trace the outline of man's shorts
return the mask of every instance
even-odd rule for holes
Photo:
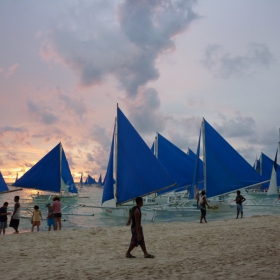
[[[7,222],[0,222],[0,229],[4,229],[7,228]]]
[[[61,218],[62,216],[62,214],[60,213],[54,213],[54,218]]]
[[[201,214],[202,216],[206,216],[206,208],[205,208],[202,206],[200,206]]]
[[[12,219],[10,222],[9,227],[18,228],[20,220],[18,219]]]
[[[33,221],[33,226],[40,226],[41,225],[40,221]]]
[[[237,212],[242,212],[243,210],[242,204],[237,204]]]
[[[141,236],[142,234],[142,239],[138,241],[137,239],[137,235],[136,228],[131,228],[132,237],[131,238],[131,244],[132,246],[136,246],[145,244],[143,232],[142,227],[140,229]]]
[[[47,218],[47,224],[50,228],[50,226],[55,226],[55,222],[54,218]]]

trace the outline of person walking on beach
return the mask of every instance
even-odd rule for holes
[[[242,204],[246,199],[242,196],[240,191],[238,189],[236,199],[235,199],[237,206],[237,215],[236,219],[238,219],[239,215],[240,212],[241,214],[241,218],[243,218],[243,208]]]
[[[146,258],[154,258],[154,256],[148,253],[146,249],[144,238],[143,231],[141,224],[141,209],[140,209],[143,205],[143,198],[141,197],[137,197],[136,199],[136,203],[137,205],[132,208],[131,213],[127,222],[126,225],[129,226],[132,220],[131,229],[132,236],[130,245],[126,253],[126,258],[135,258],[135,256],[131,255],[131,251],[136,247],[137,247],[139,244],[144,254],[145,259]]]
[[[7,227],[7,215],[11,215],[11,212],[7,212],[8,202],[4,202],[3,206],[0,209],[0,233],[1,235],[3,229],[3,234],[5,234],[5,230]]]
[[[21,208],[20,208],[21,206],[19,202],[20,197],[19,196],[15,196],[14,198],[14,202],[15,202],[13,214],[12,213],[11,220],[9,226],[10,227],[14,228],[15,232],[13,232],[19,234],[18,228],[20,220],[20,212]]]
[[[39,230],[41,223],[40,221],[42,220],[42,215],[38,205],[36,205],[35,204],[34,209],[32,216],[32,225],[31,232],[33,232],[35,226],[37,226],[37,232],[39,232]]]
[[[207,202],[206,195],[205,191],[203,190],[197,200],[197,207],[200,208],[201,212],[200,223],[204,223],[203,222],[204,219],[205,223],[207,223],[206,218],[206,206],[207,204],[208,208],[210,207]]]
[[[61,229],[61,216],[62,218],[61,210],[61,206],[60,197],[56,196],[53,199],[53,203],[52,208],[53,206],[53,211],[55,223],[54,230],[57,230],[57,227],[60,231]]]
[[[48,227],[48,231],[52,230],[51,229],[51,227],[52,225],[54,230],[55,226],[55,221],[53,216],[54,216],[53,212],[53,208],[50,203],[47,203],[46,205],[48,209],[47,223]]]

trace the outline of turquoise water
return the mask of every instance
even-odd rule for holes
[[[62,222],[62,228],[74,228],[78,229],[96,227],[105,227],[125,225],[127,219],[118,217],[109,217],[99,209],[83,207],[81,207],[72,212],[79,215],[63,215]],[[19,195],[22,208],[21,214],[23,217],[20,221],[19,232],[28,232],[31,228],[30,218],[31,214],[30,209],[31,211],[36,204],[40,207],[44,219],[40,228],[41,231],[47,231],[47,226],[46,221],[47,211],[45,203],[35,203],[30,196],[31,194],[35,194],[38,192],[25,189],[21,191],[0,195],[0,205],[2,206],[5,201],[9,202],[9,209],[12,213],[14,204],[13,199],[15,195]],[[68,211],[78,204],[85,205],[94,205],[99,206],[101,201],[102,189],[97,187],[84,187],[79,193],[80,196],[85,198],[80,198],[72,202],[62,202],[62,207],[67,206]],[[155,220],[153,223],[172,222],[178,221],[183,222],[190,222],[199,221],[200,213],[199,211],[189,212],[168,212],[157,212]],[[244,217],[249,217],[255,215],[280,214],[280,207],[274,207],[268,206],[266,207],[252,207],[244,209]],[[235,212],[226,212],[208,211],[207,216],[208,221],[219,220],[233,219],[236,217]],[[12,228],[6,228],[6,234],[14,233]],[[250,195],[243,195],[248,199],[250,199]],[[147,221],[143,221],[143,224],[153,222]],[[11,191],[14,187],[10,187]]]

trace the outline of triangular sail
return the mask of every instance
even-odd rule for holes
[[[277,157],[278,149],[277,149],[274,162],[272,169],[271,178],[269,183],[269,187],[267,193],[267,195],[273,195],[278,194],[277,179]]]
[[[102,204],[106,201],[110,200],[114,198],[114,185],[115,181],[113,177],[114,159],[114,141],[115,127],[114,129],[111,147],[109,160],[106,173],[103,184],[104,186],[102,200]]]
[[[207,196],[210,197],[216,196],[227,193],[265,181],[263,179],[245,159],[212,127],[204,119],[203,123],[204,131],[204,154],[205,174],[204,183],[206,188]]]
[[[196,196],[199,190],[199,178],[203,177],[203,170],[200,169],[200,149],[201,135],[201,131],[200,129],[198,144],[196,156],[195,166],[193,176],[192,184],[190,188],[189,197],[190,199],[194,199]]]
[[[117,128],[117,185],[117,204],[121,204],[136,198],[138,196],[144,196],[172,186],[174,182],[143,140],[119,108],[118,107]]]
[[[264,180],[270,180],[271,174],[272,169],[274,164],[274,161],[268,157],[268,156],[263,153],[261,153],[261,162],[260,166],[261,170],[261,174]],[[276,174],[278,182],[280,182],[280,167],[277,163],[276,166],[277,170]],[[262,189],[264,190],[268,188],[269,186],[269,182],[262,184]]]
[[[160,195],[172,191],[174,191],[178,189],[182,190],[184,186],[186,191],[186,186],[191,185],[194,169],[195,164],[195,160],[161,135],[158,132],[157,143],[158,143],[157,148],[157,157],[159,161],[163,166],[172,179],[176,181],[177,185],[175,187],[164,190],[157,193]]]
[[[101,187],[102,185],[102,177],[101,173],[98,181],[98,183]]]
[[[77,194],[78,192],[72,176],[66,156],[64,151],[62,147],[62,154],[61,173],[61,178],[62,182],[61,186],[61,190],[63,190],[66,192],[74,193]]]
[[[89,175],[88,174],[87,183],[88,184],[96,184],[97,183],[95,179]]]
[[[39,161],[20,178],[13,184],[13,186],[32,189],[36,189],[46,191],[56,192],[60,192],[60,188],[61,182],[60,177],[60,144],[55,147],[46,155]]]
[[[151,149],[151,151],[154,155],[155,150],[154,152],[154,143],[153,142]]]
[[[32,189],[36,189],[44,191],[59,192],[61,191],[61,186],[63,183],[67,185],[68,183],[73,185],[73,179],[62,147],[60,143],[55,147],[29,170],[20,178],[13,184],[13,186]],[[72,185],[73,192],[76,193],[76,189]]]
[[[83,185],[83,178],[81,173],[80,181],[80,185]]]
[[[2,174],[0,170],[0,193],[3,192],[9,191],[8,187],[2,175]]]
[[[196,160],[197,156],[189,147],[188,149],[188,154],[192,159]]]

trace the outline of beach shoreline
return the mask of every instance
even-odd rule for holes
[[[280,279],[278,254],[280,247],[278,240],[278,236],[280,228],[280,215],[257,215],[249,218],[220,220],[202,224],[198,222],[182,222],[151,224],[145,224],[143,228],[148,252],[155,255],[155,259],[145,259],[140,248],[135,248],[132,253],[137,257],[131,260],[124,257],[130,241],[130,228],[125,226],[83,229],[70,229],[59,231],[5,235],[1,236],[1,250],[2,256],[1,275],[5,275],[5,279],[47,279],[51,278],[64,279],[136,279],[187,279],[206,279],[210,277],[214,279]]]

